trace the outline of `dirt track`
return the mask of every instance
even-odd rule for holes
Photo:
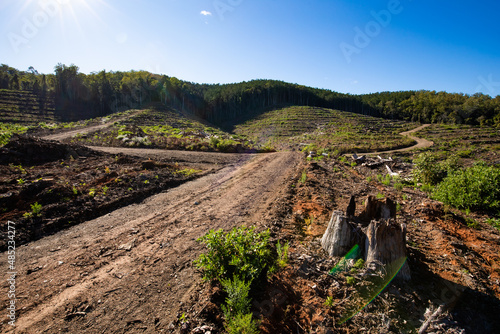
[[[123,120],[134,116],[140,113],[142,111],[138,111],[115,119],[108,120],[107,122],[101,124],[73,130],[62,132],[41,137],[46,140],[52,140],[61,141],[64,139],[70,138],[78,134],[86,134],[100,130],[112,126],[115,122],[119,122]]]
[[[188,166],[192,168],[209,169],[217,168],[217,166],[222,166],[226,164],[236,163],[240,161],[244,155],[235,153],[196,152],[192,151],[181,151],[173,150],[151,149],[131,148],[111,147],[103,147],[91,146],[90,148],[94,150],[112,154],[116,154],[120,153],[132,156],[156,160],[169,161],[173,163],[177,163]]]
[[[263,155],[240,155],[240,161],[223,168],[216,172],[161,194],[152,197],[140,204],[126,207],[107,215],[18,248],[17,253],[17,289],[18,293],[16,333],[54,333],[58,332],[85,333],[157,332],[168,327],[171,322],[177,319],[180,306],[192,294],[200,279],[194,272],[192,262],[202,250],[196,239],[212,229],[228,229],[241,224],[255,224],[263,228],[266,213],[294,174],[301,157],[298,153],[276,153]],[[7,305],[6,294],[1,294],[0,303]],[[2,326],[2,332],[8,332],[10,327],[5,322]]]
[[[361,154],[370,155],[378,155],[384,153],[391,153],[411,151],[411,150],[418,149],[427,148],[433,146],[434,144],[433,142],[425,139],[413,136],[412,135],[412,134],[417,132],[431,125],[429,124],[424,124],[424,125],[408,131],[400,133],[400,135],[408,137],[416,141],[418,143],[412,146],[400,149],[385,151],[367,153],[363,153]]]

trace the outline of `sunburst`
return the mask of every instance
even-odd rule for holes
[[[27,19],[35,23],[38,18],[44,25],[51,20],[58,19],[63,34],[69,26],[74,26],[80,34],[84,35],[84,30],[80,21],[91,19],[100,23],[104,23],[98,13],[103,6],[110,8],[112,7],[104,0],[43,0],[39,1],[33,0],[26,0],[21,3],[17,14],[12,17],[13,21],[18,21],[23,19]]]
[[[80,20],[85,19],[90,15],[93,19],[101,23],[104,23],[97,11],[97,8],[102,5],[109,6],[104,0],[57,0],[60,6],[58,11],[60,20],[61,30],[63,33],[66,31],[66,27],[67,21],[76,26],[77,29],[80,35],[84,36],[84,29],[82,28]]]

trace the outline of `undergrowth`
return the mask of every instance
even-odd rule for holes
[[[461,169],[454,172],[443,180],[434,190],[432,194],[433,198],[442,202],[463,210],[500,210],[500,168],[486,165],[484,162],[480,162],[469,168]]]
[[[225,328],[228,333],[258,333],[258,322],[253,317],[250,309],[252,300],[249,295],[252,286],[256,283],[264,281],[268,274],[286,266],[288,261],[288,243],[282,246],[278,241],[275,252],[270,248],[270,231],[256,232],[255,228],[238,227],[226,233],[221,229],[217,231],[212,230],[206,235],[197,240],[204,243],[208,250],[206,254],[201,254],[199,258],[194,261],[196,267],[202,270],[204,279],[210,281],[219,281],[227,295],[226,304],[222,306],[225,322]]]

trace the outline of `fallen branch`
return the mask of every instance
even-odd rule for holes
[[[418,334],[424,334],[432,322],[436,320],[436,318],[442,314],[443,310],[443,305],[440,305],[436,311],[430,315],[428,319],[426,320],[420,328]]]

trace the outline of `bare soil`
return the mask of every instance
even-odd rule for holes
[[[440,203],[428,199],[425,193],[410,187],[399,190],[376,181],[376,174],[386,174],[385,164],[372,168],[342,163],[334,159],[307,162],[304,155],[294,152],[262,154],[226,154],[114,148],[76,148],[52,143],[55,152],[81,151],[78,159],[62,156],[53,161],[38,161],[24,167],[26,174],[14,165],[3,165],[10,182],[2,182],[3,194],[23,190],[16,180],[21,177],[32,184],[38,177],[68,179],[69,186],[85,173],[87,186],[99,189],[106,185],[115,202],[123,202],[120,208],[99,212],[96,216],[25,241],[16,251],[16,272],[17,319],[15,329],[7,324],[8,319],[2,314],[0,330],[7,333],[190,333],[196,326],[208,325],[215,334],[223,331],[220,305],[225,298],[219,287],[202,282],[200,274],[191,262],[205,249],[195,240],[214,228],[228,230],[240,224],[271,229],[274,239],[288,240],[291,244],[289,267],[268,279],[268,283],[253,293],[253,312],[261,321],[262,333],[416,333],[425,318],[426,309],[444,305],[445,312],[432,323],[428,333],[499,333],[500,325],[497,315],[500,308],[500,232],[484,222],[487,215],[476,213],[469,215],[480,223],[477,229],[468,227],[463,214],[443,207]],[[327,274],[340,259],[328,257],[321,248],[319,241],[334,210],[345,210],[352,195],[356,196],[358,216],[365,196],[379,194],[399,202],[398,221],[408,225],[408,258],[412,279],[409,283],[394,281],[371,303],[345,323],[338,323],[356,300],[356,295],[366,281],[362,273],[347,272],[334,276]],[[140,195],[131,205],[123,200],[128,188],[111,188],[124,169],[135,193],[147,180],[155,185],[154,195]],[[410,174],[412,167],[406,161],[405,152],[386,164],[404,178]],[[203,170],[192,179],[175,172],[186,168]],[[2,216],[2,224],[5,219],[16,220],[30,202],[19,195],[26,202],[16,215]],[[74,219],[81,214],[74,210],[60,213],[67,219]],[[155,183],[155,175],[170,181],[163,185]],[[7,293],[1,293],[0,304],[8,305]],[[84,209],[96,200],[85,197]],[[326,297],[332,297],[332,306],[325,306]],[[9,284],[3,279],[2,290],[7,292]],[[347,276],[355,278],[355,284],[348,284]],[[44,199],[35,194],[31,201]],[[48,189],[56,189],[57,180]],[[88,194],[89,188],[82,188],[82,193]],[[5,252],[0,254],[2,259],[8,258]],[[42,223],[50,217],[41,216]]]
[[[292,249],[291,265],[282,273],[273,278],[271,285],[264,294],[272,306],[264,318],[263,325],[265,333],[290,333],[294,332],[329,333],[417,333],[425,318],[426,309],[443,305],[445,310],[444,314],[432,324],[428,332],[445,333],[496,333],[500,330],[500,323],[496,314],[500,308],[500,232],[486,223],[480,223],[477,229],[468,227],[463,215],[459,212],[443,208],[442,204],[431,200],[421,191],[406,187],[401,191],[375,181],[375,175],[385,173],[384,164],[376,169],[359,166],[354,168],[349,165],[332,160],[310,163],[304,169],[307,175],[306,183],[297,182],[294,196],[292,216],[281,231],[281,237],[291,241]],[[356,214],[360,214],[367,195],[379,195],[391,198],[399,203],[398,221],[407,225],[408,261],[413,279],[407,284],[395,279],[374,301],[345,323],[338,323],[355,301],[367,280],[363,273],[344,272],[332,277],[329,272],[341,258],[330,258],[321,248],[320,241],[334,210],[346,211],[351,196],[356,196],[357,207]],[[411,172],[411,166],[397,159],[386,164],[393,170],[400,171],[403,178]],[[333,306],[324,306],[328,296],[333,297]],[[347,276],[354,277],[356,282],[353,286],[347,283]],[[478,214],[472,216],[479,222],[484,221],[484,217]],[[367,182],[368,176],[372,177],[373,181]]]
[[[269,227],[270,223],[266,216],[290,181],[300,157],[297,153],[286,152],[263,155],[240,155],[239,160],[198,179],[148,198],[141,203],[127,206],[111,213],[17,248],[16,269],[18,273],[16,281],[18,318],[15,333],[52,333],[59,332],[82,333],[161,332],[173,327],[178,319],[182,308],[201,286],[200,276],[195,274],[192,262],[202,250],[196,240],[211,229],[228,229],[241,224],[257,225],[261,228]],[[14,332],[4,319],[1,327],[3,332]],[[2,293],[0,303],[7,304],[7,295]],[[5,282],[3,288],[8,289]]]
[[[222,167],[226,162],[231,161],[230,157],[219,160],[220,166],[192,162],[189,167],[158,156],[156,160],[127,156],[118,152],[112,155],[99,152],[82,146],[61,144],[57,142],[22,136],[14,136],[10,143],[4,147],[0,153],[0,204],[2,208],[0,215],[3,228],[8,220],[16,222],[16,242],[18,246],[80,223],[103,215],[123,206],[138,202],[152,195],[169,189]],[[1,239],[0,250],[6,250],[7,239]],[[33,212],[32,207],[40,204],[40,212]]]

